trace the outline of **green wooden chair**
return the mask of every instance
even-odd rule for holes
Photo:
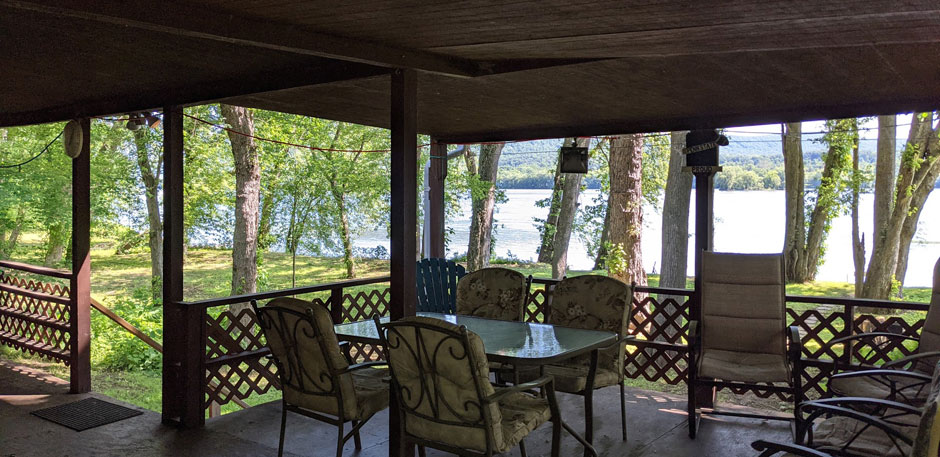
[[[466,275],[465,268],[453,261],[441,258],[426,258],[417,262],[416,271],[416,284],[418,301],[415,309],[420,312],[433,312],[449,314],[456,314],[456,300],[458,280]]]

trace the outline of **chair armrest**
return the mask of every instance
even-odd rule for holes
[[[890,378],[906,378],[919,381],[923,381],[927,383],[931,382],[932,377],[924,374],[910,371],[887,369],[872,369],[868,370],[864,370],[845,372],[839,373],[831,376],[830,379],[844,379],[858,377],[874,377],[876,376]]]
[[[787,330],[787,334],[789,342],[789,350],[791,357],[798,358],[802,355],[802,343],[800,334],[798,326],[789,326]]]
[[[804,402],[799,405],[797,409],[813,409],[819,407],[851,407],[856,406],[885,409],[892,409],[911,414],[920,415],[922,410],[907,404],[889,400],[864,397],[834,397],[832,398],[819,399]]]
[[[691,345],[699,340],[701,336],[699,326],[699,322],[695,320],[689,320],[689,328],[688,332],[689,338],[689,344]]]
[[[348,340],[339,342],[339,347],[348,364],[352,365],[356,364],[352,358],[350,350],[351,348],[351,344]]]
[[[553,376],[546,375],[529,382],[519,384],[509,387],[502,387],[493,394],[483,399],[487,403],[494,403],[499,401],[499,399],[511,393],[531,391],[536,388],[551,385],[553,386]]]
[[[890,422],[881,417],[869,414],[848,407],[850,402],[855,406],[862,404],[869,406],[880,406],[887,405],[891,408],[901,409],[919,416],[920,411],[907,405],[889,401],[872,399],[865,399],[857,397],[844,397],[825,400],[848,400],[841,403],[818,400],[804,402],[797,406],[799,416],[808,413],[802,420],[805,424],[811,423],[820,416],[837,416],[846,418],[866,424],[869,427],[864,427],[860,433],[871,427],[877,428],[889,436],[907,444],[912,444],[913,440],[898,429],[900,424]],[[892,419],[898,416],[893,414]]]
[[[833,457],[830,454],[803,446],[786,443],[770,442],[762,440],[752,442],[751,447],[758,451],[763,451],[759,457],[769,457],[775,454],[783,452],[801,457]]]
[[[364,362],[348,366],[347,368],[338,371],[334,374],[340,375],[367,368],[380,367],[387,367],[389,363],[382,361],[371,361],[367,362]]]
[[[869,332],[851,335],[833,339],[826,343],[826,347],[837,344],[842,344],[850,341],[870,339],[880,337],[903,340],[919,341],[919,338],[897,333],[887,332]]]
[[[890,369],[898,369],[902,366],[913,361],[918,361],[922,359],[935,357],[940,358],[940,351],[929,351],[927,352],[922,352],[903,357],[900,359],[884,363],[881,368]]]

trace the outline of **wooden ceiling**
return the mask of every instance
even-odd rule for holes
[[[889,1],[853,0],[827,2],[765,1],[635,1],[529,0],[505,1],[364,0],[353,2],[272,0],[193,0],[179,3],[93,0],[0,0],[0,125],[26,124],[216,100],[383,127],[389,125],[389,68],[404,67],[419,69],[418,130],[447,140],[463,142],[665,130],[762,123],[933,109],[940,106],[940,5],[935,0]]]

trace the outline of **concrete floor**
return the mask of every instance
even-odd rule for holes
[[[90,397],[107,398],[97,394],[69,395],[64,381],[0,360],[0,457],[101,456],[222,456],[231,457],[276,455],[281,404],[274,402],[209,420],[204,430],[181,431],[161,425],[159,414],[149,411],[140,416],[79,433],[31,415],[30,411]],[[649,456],[687,457],[751,457],[757,455],[748,444],[757,439],[789,441],[789,425],[785,422],[730,418],[703,418],[698,438],[693,441],[687,435],[684,397],[635,389],[627,389],[627,412],[628,442],[620,439],[619,396],[617,389],[608,387],[595,393],[595,444],[602,456],[644,457]],[[286,456],[334,456],[336,428],[291,413],[288,417]],[[362,432],[363,450],[356,454],[351,439],[346,448],[346,456],[366,457],[387,456],[387,413],[383,412],[372,419]],[[580,397],[559,394],[563,418],[577,430],[583,430],[583,403]],[[544,425],[526,439],[528,456],[548,456],[550,447],[550,425]],[[583,450],[572,437],[563,434],[563,456],[580,456]],[[428,456],[447,455],[429,450]],[[518,449],[508,455],[518,455]]]

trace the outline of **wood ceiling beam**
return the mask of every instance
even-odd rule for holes
[[[279,90],[382,75],[390,71],[386,68],[349,62],[322,59],[316,59],[316,64],[271,70],[236,78],[199,82],[176,88],[156,88],[142,92],[115,95],[106,99],[85,100],[64,106],[57,106],[26,112],[0,113],[0,127],[4,127],[54,122],[72,119],[148,110],[159,110],[165,105],[194,105],[232,97]]]
[[[408,49],[321,33],[300,27],[254,18],[240,17],[225,11],[211,11],[182,4],[136,0],[113,1],[109,0],[71,0],[64,2],[57,0],[0,0],[2,6],[60,17],[93,21],[150,32],[161,33],[279,51],[294,54],[329,58],[389,68],[411,68],[427,72],[462,77],[474,77],[493,73],[474,60],[415,49]]]

